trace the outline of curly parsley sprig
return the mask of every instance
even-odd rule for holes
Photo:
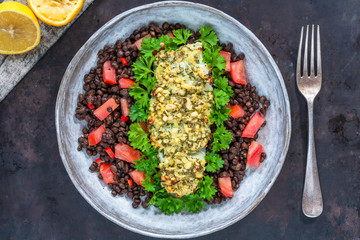
[[[133,123],[130,125],[130,129],[128,132],[129,139],[131,146],[141,151],[143,155],[141,159],[137,160],[135,166],[138,170],[144,172],[155,173],[158,166],[158,157],[157,159],[158,152],[157,150],[153,148],[148,137],[148,133],[145,132],[142,128],[139,123]]]
[[[178,213],[182,211],[183,207],[186,211],[194,213],[198,212],[202,210],[204,206],[204,200],[211,200],[216,193],[216,188],[212,185],[213,181],[213,177],[205,176],[203,181],[198,184],[198,189],[196,193],[188,195],[184,195],[184,196],[180,198],[176,198],[176,197],[166,192],[164,188],[159,190],[155,192],[149,204],[152,204],[158,207],[163,212],[166,214]]]
[[[221,156],[213,152],[207,152],[205,157],[206,163],[207,161],[206,171],[209,172],[215,172],[223,167],[224,161],[221,157]]]
[[[218,52],[222,49],[218,44],[218,39],[215,33],[213,32],[211,27],[205,26],[198,31],[201,35],[198,41],[202,41],[204,48],[204,53],[203,51],[204,60],[208,65],[212,67],[212,76],[214,80],[213,87],[214,101],[215,103],[210,116],[209,120],[216,124],[217,128],[213,136],[212,148],[214,152],[207,153],[205,159],[207,162],[206,170],[210,172],[214,172],[218,170],[222,167],[224,162],[221,157],[217,154],[215,152],[226,149],[228,149],[233,137],[231,133],[227,131],[223,124],[230,116],[231,109],[225,107],[228,103],[233,94],[233,90],[228,84],[228,80],[224,75],[224,70],[226,66],[225,58]]]

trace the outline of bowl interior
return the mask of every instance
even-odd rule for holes
[[[109,22],[96,32],[78,52],[71,62],[65,74],[59,90],[56,108],[56,123],[60,153],[64,164],[74,184],[86,200],[104,216],[123,227],[142,234],[159,237],[182,238],[204,235],[223,228],[237,221],[247,215],[263,198],[269,190],[279,173],[284,161],[290,138],[290,111],[288,98],[280,72],[270,55],[257,38],[247,29],[231,17],[215,9],[203,5],[186,2],[160,2],[139,7],[120,14]],[[205,25],[213,27],[222,43],[232,42],[237,53],[243,52],[246,56],[245,66],[249,82],[255,86],[260,95],[266,96],[271,100],[271,105],[266,115],[267,125],[260,131],[258,140],[264,147],[267,157],[258,169],[248,169],[245,177],[233,198],[220,205],[207,207],[204,211],[197,214],[180,214],[169,216],[159,213],[159,210],[153,207],[146,209],[141,208],[135,209],[131,206],[131,201],[124,197],[113,197],[103,182],[98,179],[96,174],[90,172],[88,168],[93,159],[89,157],[83,152],[77,152],[77,139],[81,134],[81,130],[85,123],[77,120],[74,116],[77,100],[77,95],[82,92],[83,76],[97,63],[97,51],[101,49],[106,45],[113,45],[118,38],[123,40],[135,30],[151,22],[160,24],[166,21],[172,23],[182,23],[195,30]]]

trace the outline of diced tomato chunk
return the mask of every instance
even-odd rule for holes
[[[142,155],[140,155],[142,154],[130,146],[126,144],[122,143],[120,143],[115,146],[115,157],[119,159],[123,160],[130,163],[134,163],[134,161],[140,159]]]
[[[86,103],[86,105],[90,108],[88,109],[92,109],[91,110],[95,108],[96,107],[92,104],[90,104]]]
[[[232,81],[238,84],[240,84],[247,85],[245,72],[244,65],[242,60],[235,62],[231,62],[230,67],[231,68],[230,72],[232,80]]]
[[[132,179],[129,179],[127,180],[129,185],[132,186],[133,186],[133,182]]]
[[[113,179],[115,175],[111,170],[110,168],[111,164],[100,163],[100,172],[103,178],[103,180],[105,184],[113,183],[116,181]]]
[[[116,84],[117,83],[116,78],[116,69],[111,66],[111,61],[106,61],[103,65],[103,78],[104,82],[109,84],[112,85]]]
[[[258,113],[256,112],[251,118],[250,120],[245,127],[242,134],[242,137],[253,138],[265,121],[265,118]]]
[[[120,105],[116,103],[115,99],[111,98],[110,98],[102,105],[97,109],[94,111],[94,115],[100,120],[102,121],[103,120],[117,108]]]
[[[99,163],[103,161],[99,158],[94,161],[97,163]]]
[[[218,178],[218,181],[220,189],[222,193],[222,194],[228,197],[233,197],[233,191],[230,177],[220,177],[222,178]]]
[[[121,116],[120,120],[126,122],[129,120],[129,117]]]
[[[105,151],[109,156],[109,157],[113,159],[115,156],[115,155],[111,148],[109,147],[108,147],[104,149]]]
[[[138,51],[141,47],[141,44],[144,37],[148,37],[152,35],[148,34],[142,38],[139,39],[133,44],[137,47]]]
[[[147,133],[148,133],[148,131],[147,126],[145,122],[138,122],[142,129]]]
[[[172,32],[168,32],[167,34],[170,38],[174,38],[175,37],[173,33]]]
[[[121,88],[125,89],[129,89],[131,85],[132,87],[136,82],[128,78],[122,78],[119,80],[119,84]]]
[[[235,119],[237,119],[241,117],[245,116],[246,113],[241,106],[237,105],[233,105],[235,106],[231,107],[231,110],[230,115]]]
[[[144,172],[140,172],[136,170],[133,171],[129,173],[129,174],[134,181],[137,185],[142,185],[142,181],[146,180],[145,179],[145,174]]]
[[[129,110],[128,103],[126,98],[121,98],[120,102],[121,104],[122,115],[126,117],[129,116]]]
[[[260,165],[260,161],[261,155],[263,151],[263,146],[256,142],[257,141],[252,141],[249,147],[247,155],[247,165],[250,165],[255,167],[259,167]]]
[[[127,62],[126,58],[120,58],[121,62],[122,62],[123,66],[127,66],[128,63]]]
[[[225,58],[226,66],[225,71],[230,71],[231,69],[230,63],[231,59],[231,53],[226,51],[221,50],[219,51],[220,55],[221,55]]]
[[[101,125],[101,126],[94,130],[89,134],[88,139],[89,146],[92,146],[97,144],[101,141],[102,137],[102,134],[106,132],[106,130],[105,125]]]

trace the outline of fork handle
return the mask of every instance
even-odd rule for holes
[[[317,166],[315,146],[314,136],[313,121],[313,101],[308,101],[308,117],[309,121],[308,144],[307,161],[306,166],[305,181],[303,193],[302,208],[304,214],[308,217],[312,218],[317,217],[322,213],[323,209],[323,203]]]

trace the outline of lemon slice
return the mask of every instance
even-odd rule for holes
[[[75,18],[80,11],[83,5],[84,0],[28,0],[28,4],[38,18],[45,23],[54,26],[61,26],[65,25]]]
[[[18,54],[26,52],[32,49],[37,46],[40,41],[41,32],[40,31],[40,27],[37,19],[31,10],[26,6],[22,4],[17,2],[9,1],[0,4],[0,54]]]

